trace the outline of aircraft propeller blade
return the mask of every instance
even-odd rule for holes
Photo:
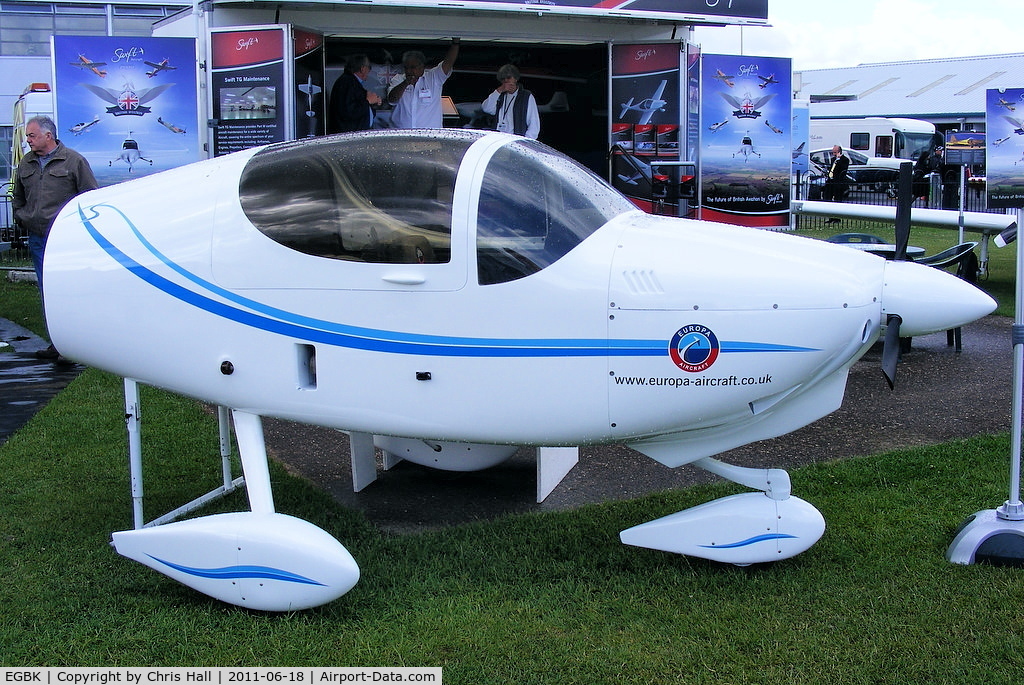
[[[900,349],[899,331],[902,320],[898,314],[891,314],[887,317],[886,330],[882,355],[882,370],[891,390],[895,387],[896,370],[899,359]]]
[[[913,166],[911,162],[901,163],[899,172],[895,224],[895,250],[894,261],[906,261],[911,225],[911,208],[913,201],[912,176]],[[887,325],[882,354],[882,370],[891,390],[895,388],[896,371],[900,353],[900,339],[899,334],[902,318],[897,314],[890,314],[887,318]]]
[[[894,259],[901,261],[906,260],[911,224],[911,208],[913,201],[912,176],[913,164],[909,162],[900,164],[895,222],[895,241],[896,249]]]

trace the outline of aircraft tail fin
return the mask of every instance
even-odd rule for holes
[[[619,117],[620,119],[624,117],[627,111],[628,111],[632,108],[634,99],[631,97],[627,102],[622,104],[622,108]]]

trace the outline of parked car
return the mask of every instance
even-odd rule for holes
[[[869,157],[857,151],[844,149],[844,154],[849,158],[848,181],[854,190],[889,191],[895,192],[895,186],[897,182],[901,163],[913,161],[896,158],[885,158]],[[822,185],[826,174],[833,160],[832,148],[810,151],[809,158],[811,165],[811,188]],[[815,176],[821,177],[816,183]]]

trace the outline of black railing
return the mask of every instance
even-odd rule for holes
[[[925,193],[915,198],[912,207],[919,208],[943,209],[956,211],[960,210],[960,182],[955,180],[944,183],[936,176],[927,179],[927,185],[915,184],[915,193],[920,192]],[[850,183],[847,187],[843,203],[888,206],[896,206],[895,183]],[[973,179],[964,184],[964,211],[1003,214],[1005,209],[988,209],[984,179]],[[793,199],[822,200],[820,179],[793,185]],[[820,228],[826,217],[807,216],[799,216],[797,224],[797,228]]]
[[[27,260],[28,254],[27,235],[14,223],[11,192],[11,183],[0,185],[0,265]]]

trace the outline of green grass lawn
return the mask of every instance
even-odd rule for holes
[[[742,683],[1013,682],[1024,669],[1024,637],[1019,630],[1024,596],[1022,569],[950,565],[942,557],[960,522],[971,512],[1000,505],[1007,494],[1009,440],[1004,434],[794,470],[794,490],[821,510],[829,525],[821,542],[796,558],[769,565],[740,568],[620,545],[619,530],[735,491],[731,486],[704,486],[560,513],[525,515],[416,535],[387,536],[313,486],[272,467],[277,510],[312,521],[344,542],[361,566],[362,580],[351,592],[326,606],[293,614],[262,614],[218,603],[115,553],[108,544],[111,531],[131,528],[131,515],[120,379],[89,369],[0,448],[0,567],[7,571],[0,592],[0,665],[441,666],[449,683]],[[147,510],[152,517],[218,485],[216,420],[194,402],[144,387]],[[235,494],[209,511],[245,509],[244,494]]]
[[[733,485],[703,486],[565,512],[524,515],[416,535],[386,535],[315,487],[271,465],[277,510],[314,522],[346,544],[361,567],[362,579],[350,593],[323,607],[291,614],[263,614],[219,603],[119,555],[109,546],[110,532],[132,527],[121,380],[90,368],[0,448],[0,666],[441,666],[448,684],[583,683],[1016,683],[1024,671],[1024,569],[949,565],[943,555],[959,524],[975,510],[998,507],[1008,495],[1009,435],[996,435],[793,470],[793,490],[820,509],[829,526],[820,542],[802,555],[779,563],[739,568],[619,544],[619,530],[737,491]],[[194,401],[143,387],[147,515],[156,516],[220,484],[216,419]],[[43,328],[33,285],[0,282],[0,315],[41,333]],[[991,283],[1012,286],[1013,268],[993,249]],[[237,493],[204,512],[247,509],[244,493]],[[923,232],[915,232],[914,244],[926,245]]]

